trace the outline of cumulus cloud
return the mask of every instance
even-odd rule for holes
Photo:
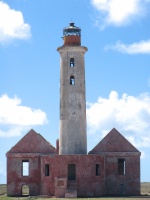
[[[0,43],[5,43],[14,39],[26,39],[30,37],[31,35],[30,28],[29,24],[25,23],[24,20],[23,16],[21,12],[10,8],[9,5],[8,5],[2,1],[0,1]]]
[[[87,106],[87,121],[89,134],[101,134],[101,137],[103,137],[114,127],[123,134],[124,134],[127,139],[129,139],[130,142],[137,147],[148,147],[150,142],[149,136],[150,132],[150,95],[149,93],[141,94],[141,95],[137,97],[126,95],[128,94],[123,94],[121,98],[118,97],[118,93],[116,91],[112,91],[109,96],[110,97],[106,98],[99,97],[96,103],[88,103]]]
[[[21,105],[21,99],[17,98],[19,97],[10,98],[6,95],[2,95],[0,98],[0,137],[11,137],[20,135],[22,131],[29,127],[37,125],[42,125],[47,122],[47,120],[46,113],[39,109],[32,109],[32,108]]]
[[[130,23],[135,19],[140,17],[143,16],[146,10],[146,4],[149,3],[147,0],[91,0],[91,3],[98,12],[96,24],[103,28],[108,25],[112,25],[119,26],[126,25]]]
[[[148,41],[142,41],[135,43],[127,45],[128,44],[124,44],[120,42],[118,42],[114,45],[109,45],[105,46],[106,51],[107,50],[111,49],[109,50],[114,50],[122,53],[133,54],[150,54],[150,40],[146,40]]]

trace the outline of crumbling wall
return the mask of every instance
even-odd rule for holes
[[[109,155],[107,155],[105,159],[105,163],[106,169],[105,168],[106,174],[106,195],[115,196],[125,196],[132,195],[130,196],[136,195],[140,195],[140,159],[138,155],[136,155],[137,153],[113,153],[109,153]],[[118,159],[124,159],[125,161],[124,167],[124,171],[123,173],[119,173]]]
[[[29,195],[34,196],[39,195],[40,193],[40,184],[41,186],[40,179],[40,160],[39,156],[27,154],[16,154],[14,155],[7,155],[7,195],[10,196],[22,196],[22,188],[25,184],[26,185],[29,187]],[[22,162],[24,161],[28,161],[29,163],[29,174],[28,176],[24,176],[23,173],[23,169]]]

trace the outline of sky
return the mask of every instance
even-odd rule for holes
[[[6,0],[0,1],[0,183],[6,183],[6,154],[31,128],[39,133],[54,146],[56,146],[56,139],[59,138],[59,119],[60,57],[57,48],[63,45],[62,32],[63,28],[68,26],[70,22],[74,22],[76,26],[80,27],[82,31],[81,36],[82,45],[87,47],[88,51],[85,55],[86,93],[87,117],[87,129],[88,151],[92,150],[99,141],[110,131],[115,128],[141,152],[141,182],[150,182],[150,175],[149,171],[150,161],[150,0],[49,0]]]

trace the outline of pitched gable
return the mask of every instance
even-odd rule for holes
[[[140,152],[125,138],[114,128],[97,144],[89,153],[90,154],[97,154],[101,152]]]
[[[56,154],[57,152],[55,148],[39,134],[37,133],[32,129],[15,145],[15,146],[11,148],[9,152],[7,153],[41,153]]]

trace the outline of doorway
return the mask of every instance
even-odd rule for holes
[[[76,180],[76,165],[74,164],[68,164],[68,180]]]

